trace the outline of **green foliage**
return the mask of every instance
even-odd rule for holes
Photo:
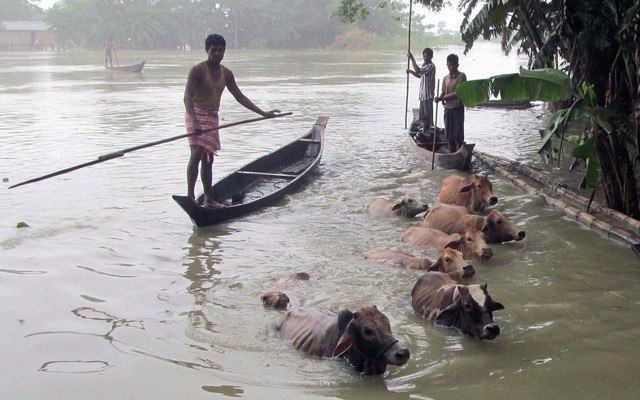
[[[188,44],[195,48],[201,48],[208,33],[220,33],[226,37],[228,46],[233,48],[250,47],[279,48],[319,48],[331,45],[335,38],[352,29],[352,25],[345,25],[332,16],[338,0],[193,0],[189,1],[177,0],[76,0],[58,3],[47,12],[46,20],[55,31],[57,43],[74,48],[103,48],[106,35],[113,34],[118,47],[132,49],[171,49]],[[373,37],[391,38],[406,31],[398,21],[406,20],[406,5],[397,0],[366,0],[368,19],[355,24],[358,29]]]
[[[459,84],[457,91],[459,97],[465,106],[470,107],[489,100],[490,95],[506,100],[515,100],[554,101],[566,100],[571,97],[572,93],[571,81],[568,75],[560,70],[552,69],[528,70],[521,68],[519,74],[506,74],[498,75],[484,79],[467,81]]]

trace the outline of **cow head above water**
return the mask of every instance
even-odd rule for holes
[[[477,338],[492,340],[496,338],[500,333],[500,328],[493,320],[493,311],[501,310],[505,307],[500,303],[492,300],[487,291],[487,284],[480,285],[458,285],[454,290],[453,299],[453,303],[442,312],[443,317],[450,313],[448,317],[455,320],[455,327],[463,332]]]
[[[392,208],[393,211],[402,216],[412,218],[421,213],[426,212],[429,210],[428,204],[421,202],[415,195],[405,194],[399,202],[395,204]]]
[[[445,245],[445,248],[451,248],[462,252],[464,258],[473,258],[483,260],[487,260],[493,256],[492,249],[487,244],[484,233],[474,228],[468,228],[461,234],[453,234],[449,236],[454,240]]]
[[[465,261],[461,252],[452,248],[445,248],[440,253],[437,260],[428,268],[428,271],[436,271],[445,273],[456,278],[471,278],[475,273],[473,266]]]
[[[460,190],[460,193],[467,193],[470,197],[468,207],[473,211],[481,211],[487,205],[496,205],[499,199],[493,194],[493,189],[492,184],[489,180],[487,175],[475,175],[473,179],[465,180],[464,185]]]
[[[376,306],[364,307],[355,312],[344,310],[338,314],[338,330],[343,332],[333,352],[334,357],[346,357],[351,364],[360,372],[371,375],[379,375],[384,373],[388,364],[400,366],[404,364],[409,360],[410,354],[409,350],[403,347],[393,336],[388,318],[378,310]]]
[[[525,231],[519,229],[502,213],[494,209],[487,216],[481,229],[481,230],[485,235],[487,242],[492,243],[498,243],[523,240],[526,236]]]

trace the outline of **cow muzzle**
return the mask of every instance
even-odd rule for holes
[[[400,344],[396,342],[389,348],[384,352],[384,356],[387,360],[388,363],[393,365],[400,366],[405,364],[409,360],[410,356],[410,351]]]
[[[493,255],[492,249],[489,247],[485,247],[487,248],[483,248],[481,254],[480,258],[483,260],[487,260],[491,258]]]
[[[491,205],[492,206],[497,204],[498,202],[498,198],[495,196],[491,196],[489,199],[489,205]]]
[[[497,324],[493,323],[485,325],[485,326],[483,330],[483,333],[481,337],[483,339],[492,340],[496,338],[500,333],[500,328]]]

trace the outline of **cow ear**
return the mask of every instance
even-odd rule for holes
[[[392,208],[393,211],[395,211],[401,208],[402,207],[402,203],[396,203]]]
[[[480,230],[487,238],[488,234],[491,224],[489,217],[485,217],[485,219],[482,226]]]
[[[496,311],[504,309],[504,306],[500,302],[492,301],[491,307],[491,311]]]
[[[473,182],[470,183],[464,186],[460,189],[460,193],[462,193],[467,192],[471,190],[473,186]]]
[[[443,247],[446,248],[451,248],[455,250],[459,250],[461,246],[461,242],[460,244],[461,238],[462,238],[460,234],[457,233],[449,235],[450,242]]]
[[[332,357],[339,357],[350,349],[352,345],[353,341],[352,336],[349,332],[349,326],[340,338],[333,352]]]
[[[435,263],[434,263],[430,266],[427,269],[428,272],[438,272],[443,271],[443,269],[442,260],[440,256],[436,261]]]

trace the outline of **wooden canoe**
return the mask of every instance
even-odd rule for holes
[[[212,191],[215,201],[226,206],[222,208],[206,208],[201,205],[204,199],[204,195],[200,195],[197,200],[198,206],[186,196],[173,195],[173,198],[188,215],[195,226],[200,227],[213,225],[254,212],[268,206],[274,205],[286,194],[290,194],[299,188],[313,173],[320,162],[324,146],[324,133],[328,120],[327,116],[320,116],[310,130],[306,134],[278,149],[251,162],[226,176],[212,186]]]
[[[133,73],[141,73],[145,65],[146,61],[147,60],[143,60],[142,62],[137,64],[113,67],[106,67],[107,70],[112,71],[130,72]]]
[[[469,170],[475,144],[471,143],[464,143],[462,148],[458,149],[455,153],[450,153],[448,141],[446,141],[446,137],[442,128],[437,128],[437,152],[430,151],[432,144],[419,143],[414,136],[418,131],[419,127],[419,118],[418,120],[419,109],[415,108],[413,110],[414,119],[411,124],[408,134],[412,144],[416,147],[417,151],[421,158],[425,160],[429,166],[433,165],[441,169],[452,169],[464,171]]]
[[[469,170],[475,144],[473,143],[463,143],[463,146],[454,153],[450,153],[448,149],[448,142],[443,141],[437,142],[440,144],[440,148],[436,152],[430,151],[431,144],[418,143],[414,137],[415,132],[409,131],[409,136],[411,140],[421,158],[425,160],[430,167],[432,164],[440,169],[452,169],[464,171]]]

